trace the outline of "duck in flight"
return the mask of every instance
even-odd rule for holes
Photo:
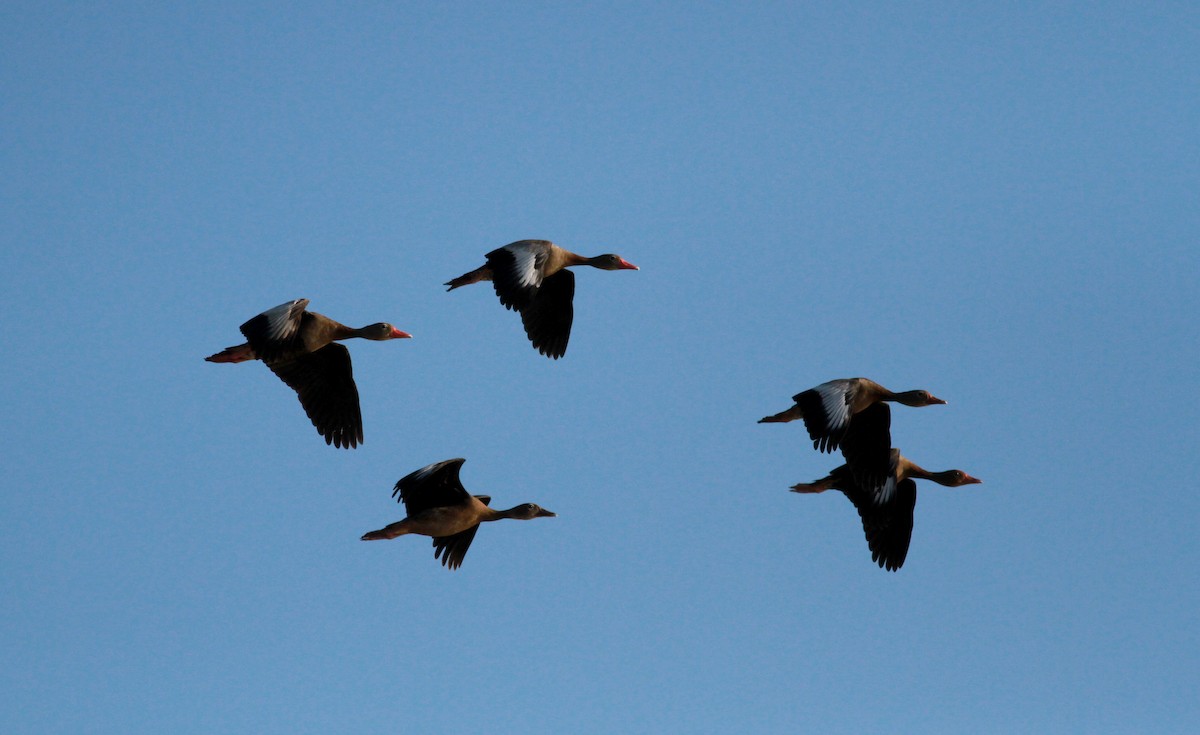
[[[452,570],[460,566],[482,522],[506,519],[528,520],[541,517],[556,517],[554,513],[532,503],[526,503],[507,510],[496,510],[489,507],[491,497],[484,495],[470,495],[459,480],[459,472],[466,459],[456,458],[429,465],[406,476],[397,482],[392,494],[406,507],[407,517],[378,530],[367,533],[360,538],[364,541],[390,539],[407,534],[432,536],[436,559],[440,558],[443,565]]]
[[[590,257],[581,256],[544,240],[520,240],[489,252],[484,265],[447,282],[448,290],[483,281],[491,281],[502,305],[520,313],[526,333],[534,348],[547,357],[557,359],[565,355],[573,320],[574,275],[568,268],[573,266],[587,265],[604,270],[640,269],[614,253]]]
[[[802,418],[817,451],[832,452],[839,448],[855,417],[870,406],[886,401],[917,407],[947,403],[924,390],[894,392],[871,380],[859,377],[832,380],[795,395],[793,399],[795,405],[780,413],[760,419],[758,423],[783,423]]]
[[[258,359],[297,393],[300,402],[314,426],[327,443],[339,448],[354,448],[364,440],[359,395],[353,377],[349,350],[336,341],[357,337],[377,341],[412,337],[388,323],[378,323],[360,328],[351,328],[316,312],[306,311],[309,299],[297,299],[270,309],[242,324],[240,330],[248,341],[204,358],[213,363],[235,363]]]
[[[874,491],[861,485],[854,470],[848,465],[839,466],[827,476],[811,483],[794,485],[791,490],[798,493],[819,493],[832,489],[841,491],[854,505],[860,516],[865,536],[874,562],[888,571],[896,571],[903,565],[910,545],[916,499],[916,485],[913,479],[926,479],[948,487],[956,487],[983,482],[958,469],[935,472],[925,470],[901,455],[898,449],[891,448],[889,453],[890,475],[884,500],[879,500]]]

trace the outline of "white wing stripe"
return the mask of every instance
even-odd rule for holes
[[[849,420],[849,408],[847,398],[847,391],[841,381],[834,381],[823,384],[816,389],[822,400],[822,405],[828,421],[827,427],[829,431],[836,432],[845,428]]]
[[[875,498],[875,504],[880,505],[885,504],[890,501],[894,494],[896,487],[895,473],[893,472],[887,479],[883,485],[876,489]]]
[[[509,252],[514,256],[514,272],[520,285],[527,288],[540,286],[542,280],[540,272],[536,267],[536,253],[528,248],[509,248]]]
[[[267,340],[280,341],[290,338],[297,329],[299,320],[294,318],[293,314],[303,310],[304,306],[309,302],[305,299],[299,299],[279,305],[263,313],[268,322],[267,329]],[[298,310],[296,305],[300,305]]]

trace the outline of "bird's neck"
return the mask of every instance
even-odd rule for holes
[[[565,267],[583,265],[594,265],[595,258],[580,255],[559,247],[558,252],[561,267]]]
[[[919,407],[925,405],[923,392],[919,390],[911,390],[898,393],[887,392],[887,400],[897,402],[909,406]]]
[[[501,512],[486,506],[479,511],[479,522],[485,522],[494,521],[504,517]]]
[[[951,487],[957,486],[956,473],[952,469],[947,471],[927,473],[925,478],[944,486]]]
[[[335,341],[349,339],[363,336],[361,328],[354,328],[334,321],[330,326],[330,338]]]
[[[490,516],[492,516],[483,520],[495,520],[513,518],[517,516],[517,512],[521,505],[504,510],[496,510],[489,508]]]
[[[903,457],[900,457],[898,464],[897,471],[898,479],[901,480],[910,478],[925,479],[934,479],[931,473]]]

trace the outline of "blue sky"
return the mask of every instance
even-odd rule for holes
[[[0,729],[7,733],[418,732],[1185,732],[1200,718],[1195,551],[1200,335],[1197,330],[1200,14],[1192,4],[799,4],[498,4],[220,5],[9,3],[0,12],[0,210],[5,337],[0,557]],[[839,460],[811,451],[801,426],[754,423],[818,382],[863,374],[895,389],[928,388],[950,405],[893,412],[893,443],[927,469],[964,468],[984,485],[920,488],[911,552],[896,575],[873,566],[854,510],[841,495],[797,496],[787,486],[820,477]],[[384,319],[415,335],[413,341],[351,344],[367,443],[352,453],[325,447],[286,388],[261,365],[211,365],[201,358],[241,339],[236,326],[266,308],[304,296],[315,310],[356,326]],[[547,238],[580,253],[620,252],[640,272],[578,272],[574,336],[563,361],[540,358],[486,285],[444,293],[443,282],[481,264],[486,251],[520,238]],[[537,501],[558,518],[484,526],[459,572],[441,569],[423,537],[367,544],[357,537],[403,516],[389,491],[410,470],[460,455],[466,487],[503,507]]]

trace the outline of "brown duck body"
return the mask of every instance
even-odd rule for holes
[[[491,281],[498,297],[505,307],[520,313],[527,336],[541,354],[556,360],[565,354],[573,320],[574,274],[567,269],[573,266],[587,265],[604,270],[639,269],[614,253],[590,257],[581,256],[545,240],[520,240],[487,253],[485,265],[447,282],[448,290],[483,281]]]
[[[297,299],[269,310],[245,322],[240,328],[248,342],[230,347],[204,359],[219,363],[234,363],[258,359],[295,391],[306,413],[326,442],[340,448],[353,448],[363,441],[362,419],[358,392],[354,381],[349,351],[337,341],[358,337],[377,341],[412,337],[387,323],[378,323],[360,328],[352,328],[318,313],[307,311],[308,299]]]
[[[471,496],[458,504],[428,508],[389,525],[382,529],[364,535],[363,540],[390,539],[409,534],[437,537],[451,536],[476,526],[483,522],[498,520],[503,517],[500,512],[489,507],[484,501],[490,502],[490,496]]]

